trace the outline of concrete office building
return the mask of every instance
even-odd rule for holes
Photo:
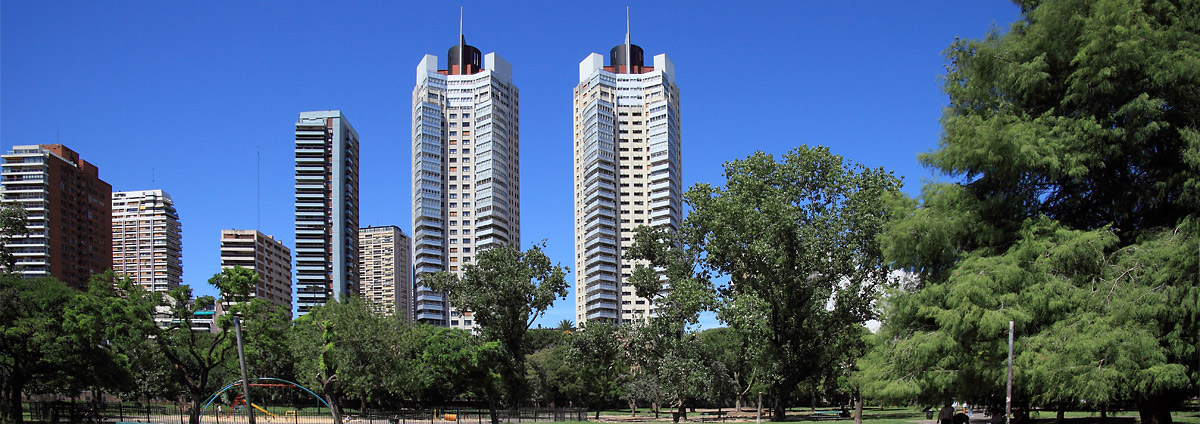
[[[340,111],[301,112],[295,126],[295,243],[297,286],[296,294],[299,314],[304,315],[311,309],[333,299],[341,300],[345,296],[358,292],[358,230],[359,138],[356,132]]]
[[[251,296],[267,300],[283,309],[290,317],[292,309],[292,286],[291,251],[281,242],[256,230],[244,230],[228,229],[221,231],[220,246],[221,268],[224,269],[239,266],[252,270],[260,277],[260,282],[252,291]]]
[[[639,297],[628,280],[636,264],[622,258],[631,245],[637,226],[677,228],[682,218],[682,194],[680,128],[680,94],[675,82],[674,66],[664,53],[653,56],[653,66],[644,66],[643,48],[630,43],[627,33],[625,43],[612,48],[608,67],[600,54],[592,53],[579,64],[579,83],[574,90],[574,193],[576,322],[581,326],[592,320],[620,322],[651,317],[654,309],[651,299]]]
[[[475,326],[470,311],[458,311],[440,294],[421,285],[421,274],[438,271],[461,272],[463,265],[472,263],[479,250],[497,246],[520,247],[520,216],[518,91],[512,80],[512,66],[495,53],[483,55],[460,35],[459,43],[449,49],[446,69],[439,69],[437,56],[426,54],[417,67],[412,107],[413,187],[413,260],[416,276],[415,319],[432,324],[474,330]]]
[[[182,284],[181,226],[178,214],[170,195],[162,190],[144,190],[115,192],[111,194],[112,214],[112,259],[114,272],[127,277],[149,291],[165,292]]]
[[[112,268],[111,186],[98,177],[98,168],[81,159],[76,152],[60,144],[14,146],[13,150],[2,157],[2,202],[4,207],[21,206],[27,214],[26,234],[2,240],[14,257],[16,272],[26,277],[54,277],[74,288],[86,289],[90,276]]]
[[[385,314],[399,316],[408,321],[412,321],[413,313],[412,295],[413,291],[412,278],[412,269],[410,265],[411,245],[410,238],[397,226],[361,227],[359,234],[361,296],[377,307]]]

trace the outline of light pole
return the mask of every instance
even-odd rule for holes
[[[254,412],[249,395],[248,383],[241,331],[240,326],[240,321],[238,315],[234,313],[233,317],[235,325],[235,333],[236,337],[242,384],[244,406],[246,410],[249,424],[256,424]]]
[[[1006,424],[1011,423],[1012,395],[1013,365],[1013,358],[1014,322],[1010,320],[1009,336],[1008,345],[1009,343],[1008,356],[1007,383],[1006,388],[1007,392],[1006,397],[1006,413],[1005,420]]]

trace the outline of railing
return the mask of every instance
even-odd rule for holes
[[[26,417],[34,421],[68,423],[119,423],[188,424],[189,410],[176,404],[166,403],[145,404],[130,402],[116,403],[66,402],[65,401],[26,403]],[[390,424],[483,424],[492,422],[488,409],[450,407],[446,408],[387,410],[361,410],[345,408],[342,416],[355,423]],[[253,406],[257,423],[272,424],[288,423],[335,424],[328,409],[318,405],[276,404],[254,402]],[[522,409],[497,411],[499,421],[505,423],[541,423],[571,421],[587,421],[588,411],[583,408],[524,408]],[[242,405],[232,408],[228,405],[210,405],[204,412],[200,423],[211,424],[239,424],[248,422],[247,409]]]

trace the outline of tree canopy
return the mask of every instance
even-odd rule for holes
[[[1200,209],[1200,87],[1200,5],[1194,2],[1098,0],[1022,1],[1022,18],[1005,33],[994,30],[981,40],[957,40],[947,51],[945,90],[949,96],[939,148],[920,157],[922,162],[960,182],[926,184],[919,199],[891,202],[899,219],[882,239],[889,261],[918,275],[921,282],[889,299],[881,339],[868,362],[877,378],[890,383],[872,388],[878,396],[919,396],[933,403],[952,398],[998,405],[1002,396],[1008,320],[1016,324],[1017,402],[1067,407],[1085,400],[1098,407],[1136,402],[1145,423],[1170,423],[1169,409],[1200,381],[1196,364],[1198,334],[1197,213]]]
[[[889,217],[885,201],[897,196],[901,181],[882,169],[872,169],[848,162],[823,147],[812,148],[804,146],[787,153],[777,162],[773,156],[760,152],[745,159],[726,163],[726,183],[722,188],[699,183],[685,194],[694,211],[688,216],[685,227],[702,241],[707,266],[731,278],[719,314],[731,327],[761,341],[757,347],[760,360],[768,364],[770,390],[775,402],[773,420],[783,420],[788,395],[800,382],[817,377],[840,360],[839,347],[858,334],[853,328],[874,317],[874,301],[877,291],[887,282],[889,267],[884,263],[881,246],[877,239]]]
[[[450,272],[438,272],[425,276],[424,280],[429,287],[446,293],[452,303],[461,311],[469,311],[482,331],[484,339],[499,342],[502,359],[498,364],[505,395],[512,406],[526,398],[524,338],[531,325],[554,301],[567,295],[566,269],[550,260],[543,252],[544,242],[523,252],[507,246],[495,247],[478,252],[475,263],[464,265],[461,277]]]

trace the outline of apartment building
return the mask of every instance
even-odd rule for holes
[[[628,281],[637,262],[624,259],[625,251],[631,247],[636,228],[642,226],[677,228],[682,220],[682,201],[680,111],[680,94],[675,82],[674,65],[665,54],[653,56],[653,66],[645,66],[643,48],[630,43],[628,33],[625,42],[610,49],[608,66],[601,54],[592,53],[579,64],[579,83],[574,90],[574,205],[576,322],[582,326],[591,321],[623,322],[648,319],[655,312],[651,299],[639,297]]]
[[[285,310],[290,316],[292,309],[292,281],[291,252],[285,245],[272,236],[266,235],[257,230],[246,230],[228,229],[221,231],[220,248],[221,268],[224,269],[238,266],[252,270],[259,276],[260,280],[257,286],[253,288],[251,296],[267,300]]]
[[[112,261],[114,272],[127,277],[148,291],[165,292],[182,284],[182,273],[181,226],[176,208],[170,195],[162,190],[117,191],[111,194]]]
[[[111,186],[99,178],[97,167],[81,159],[76,152],[60,144],[14,146],[12,151],[2,156],[0,196],[3,207],[22,207],[27,214],[26,227],[27,233],[4,240],[6,246],[15,258],[15,272],[27,277],[54,277],[75,288],[86,289],[90,276],[112,268]]]
[[[413,262],[416,279],[415,320],[423,322],[475,331],[471,311],[460,311],[442,294],[429,289],[421,283],[422,274],[439,271],[461,272],[464,265],[472,263],[479,250],[497,246],[520,247],[519,112],[518,89],[513,83],[512,66],[494,52],[483,55],[460,35],[459,43],[449,49],[446,68],[439,68],[438,56],[425,55],[417,67],[412,107],[413,237]]]
[[[295,240],[298,314],[303,315],[313,308],[359,291],[358,229],[359,139],[357,133],[340,111],[301,112],[295,127]]]
[[[409,322],[413,319],[413,302],[412,268],[410,264],[411,246],[410,238],[397,226],[373,226],[359,229],[360,275],[361,296],[386,314],[398,316]]]

